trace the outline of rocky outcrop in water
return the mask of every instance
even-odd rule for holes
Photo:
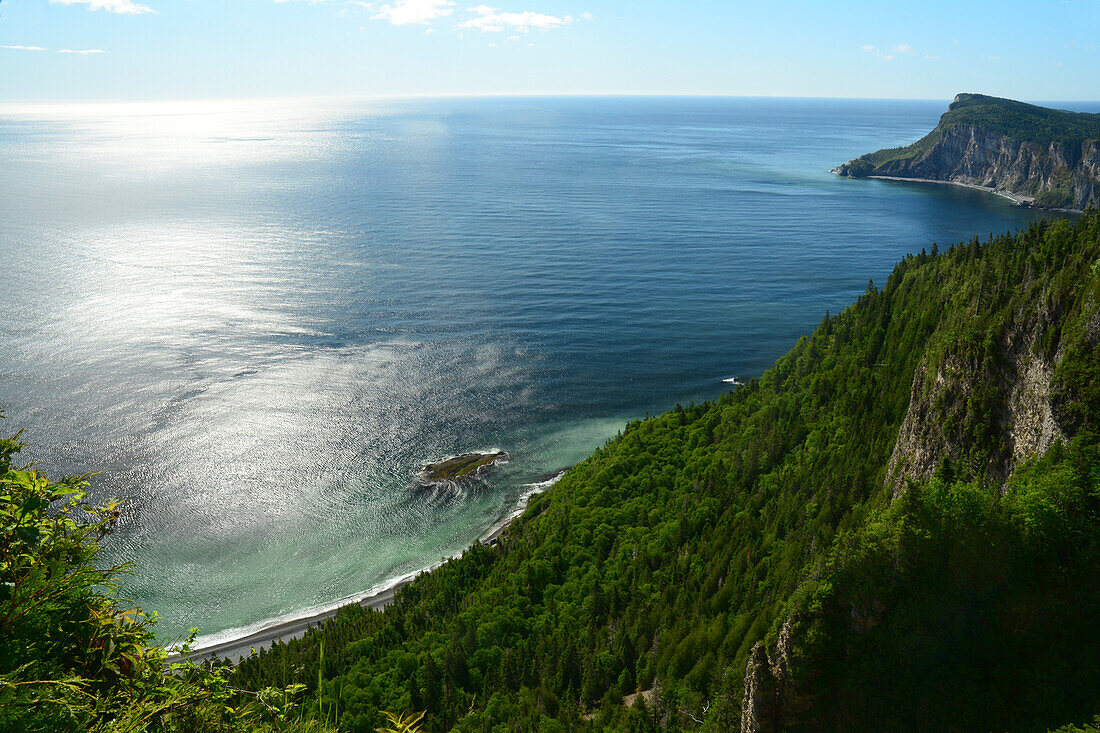
[[[429,464],[422,469],[418,477],[418,485],[432,487],[449,483],[462,483],[476,479],[497,464],[508,459],[508,453],[501,451],[489,453],[470,453],[457,456]]]

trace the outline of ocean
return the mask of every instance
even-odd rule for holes
[[[123,594],[160,617],[159,640],[169,642],[196,626],[207,643],[345,601],[460,552],[516,506],[521,496],[616,435],[627,421],[735,389],[726,379],[756,377],[831,311],[838,313],[910,251],[1020,227],[1043,215],[988,194],[951,187],[836,178],[828,169],[864,152],[914,141],[934,126],[947,101],[542,97],[324,100],[93,105],[0,105],[0,400],[6,433],[25,428],[26,457],[52,476],[93,471],[92,496],[127,500],[118,528],[104,543],[104,561],[134,563]],[[502,449],[512,456],[480,485],[428,492],[413,486],[418,467],[451,454]]]

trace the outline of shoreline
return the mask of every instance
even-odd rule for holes
[[[205,662],[215,657],[219,660],[227,660],[235,664],[250,655],[254,651],[270,648],[277,641],[287,641],[302,637],[309,629],[320,625],[334,617],[338,611],[351,603],[298,618],[294,618],[267,626],[239,637],[197,648],[185,654],[169,650],[167,663]],[[404,577],[358,601],[359,606],[381,610],[391,603],[398,589],[410,583],[422,573],[430,572],[440,566],[441,561],[409,577]]]
[[[1018,206],[1044,211],[1050,211],[1063,213],[1082,214],[1084,210],[1036,206],[1034,202],[1036,198],[1022,194],[1018,194],[1002,189],[957,181],[947,180],[877,175],[864,176],[868,179],[948,185],[971,189],[993,194],[1006,199]]]
[[[1033,206],[1034,197],[1013,193],[1003,189],[998,189],[993,187],[948,180],[917,178],[894,176],[871,175],[865,177],[870,179],[950,185],[982,191],[1003,197],[1020,206]]]
[[[195,648],[185,654],[169,650],[168,663],[205,662],[215,657],[219,660],[227,660],[235,664],[255,651],[268,648],[278,641],[284,642],[302,637],[310,628],[317,627],[334,617],[340,609],[354,603],[364,608],[382,610],[393,602],[397,590],[409,584],[422,575],[434,571],[448,560],[443,559],[423,569],[385,581],[374,589],[369,589],[356,601],[352,595],[347,603],[293,618],[263,622],[261,627],[232,638]],[[482,533],[474,542],[492,546],[498,544],[505,530],[523,514],[531,498],[549,489],[562,477],[567,469],[562,469],[546,480],[527,485],[513,508]]]

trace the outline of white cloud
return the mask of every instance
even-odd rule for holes
[[[503,32],[508,31],[525,33],[533,29],[542,30],[548,30],[561,27],[574,22],[574,17],[567,15],[561,17],[530,11],[518,12],[502,12],[498,9],[482,5],[467,9],[475,16],[458,24],[458,28],[467,28],[479,30],[483,32]]]
[[[89,55],[106,53],[103,49],[59,49],[54,53],[66,54]],[[4,49],[26,51],[49,51],[50,49],[39,46],[11,45],[0,45],[0,49]]]
[[[889,61],[893,59],[894,55],[878,49],[872,45],[865,45],[860,48],[865,53],[870,54],[884,60]]]
[[[487,33],[507,32],[511,34],[526,33],[532,30],[548,30],[561,27],[582,20],[586,21],[595,19],[591,13],[586,12],[575,18],[571,15],[557,16],[533,11],[507,12],[486,4],[459,10],[454,0],[394,0],[385,4],[370,0],[348,0],[349,5],[365,7],[372,12],[371,19],[388,21],[394,25],[430,25],[436,20],[458,14],[455,29],[472,29]],[[275,0],[279,2],[287,2],[291,0]],[[425,33],[433,32],[430,27]]]
[[[112,13],[133,15],[149,13],[157,14],[152,8],[134,3],[133,0],[50,0],[50,4],[73,5],[86,5],[90,11],[105,10]]]
[[[860,50],[865,53],[872,55],[886,61],[891,61],[898,55],[911,55],[915,53],[915,49],[910,45],[906,43],[901,43],[891,49],[880,49],[875,46],[870,44],[861,46]],[[926,55],[925,58],[931,58]]]
[[[394,25],[427,24],[437,19],[451,15],[454,11],[455,3],[450,0],[398,0],[394,3],[380,6],[377,13],[371,17],[374,19],[387,20]]]

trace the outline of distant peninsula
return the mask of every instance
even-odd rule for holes
[[[989,190],[1027,206],[1081,211],[1100,200],[1100,115],[1058,110],[985,95],[964,93],[957,95],[933,131],[907,147],[884,149],[861,156],[834,169],[838,175],[856,178],[875,178],[950,183]]]

